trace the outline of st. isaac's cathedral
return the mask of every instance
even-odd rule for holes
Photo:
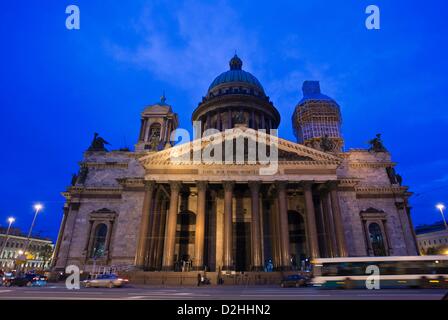
[[[164,271],[173,275],[180,271],[205,270],[211,272],[253,272],[299,270],[305,261],[320,257],[385,256],[417,255],[417,250],[408,201],[410,193],[394,169],[395,165],[379,134],[370,141],[369,148],[344,150],[341,129],[342,116],[338,103],[322,93],[318,81],[305,81],[302,86],[303,96],[287,119],[291,119],[297,141],[289,141],[273,135],[280,122],[281,116],[256,77],[243,69],[241,59],[235,55],[229,62],[230,69],[216,77],[192,115],[192,121],[199,126],[198,139],[183,143],[172,143],[178,123],[175,107],[168,104],[164,95],[157,103],[147,106],[141,113],[141,124],[134,151],[124,149],[107,151],[107,142],[96,133],[80,164],[80,169],[63,195],[66,201],[55,253],[54,270],[63,270],[69,265],[76,265],[86,272],[97,266],[115,267],[128,266],[137,272]],[[276,170],[268,174],[260,174],[261,163],[246,161],[247,151],[243,152],[243,162],[233,158],[224,162],[173,161],[173,156],[190,155],[216,144],[235,140],[242,136],[247,140],[252,140],[262,133],[277,151]],[[203,135],[207,130],[213,133]]]

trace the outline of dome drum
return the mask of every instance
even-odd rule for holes
[[[202,131],[212,128],[219,130],[231,129],[237,125],[244,125],[253,129],[273,129],[277,128],[280,122],[280,114],[266,95],[263,88],[258,80],[251,73],[242,70],[242,61],[235,55],[229,63],[230,69],[216,77],[210,86],[207,93],[192,115],[192,121],[200,121],[202,125]]]

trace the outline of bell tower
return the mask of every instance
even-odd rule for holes
[[[292,119],[294,130],[298,143],[326,152],[341,152],[343,143],[341,132],[341,127],[342,119],[339,105],[331,98],[321,93],[320,86],[318,81],[305,81],[302,87],[303,93],[303,97],[296,106]]]
[[[155,152],[171,147],[170,138],[171,133],[178,127],[178,115],[172,111],[172,107],[166,103],[166,98],[164,93],[160,99],[160,101],[152,105],[146,107],[141,114],[141,127],[138,142],[135,147],[136,152],[148,151]]]

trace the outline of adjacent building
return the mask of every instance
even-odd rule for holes
[[[448,254],[448,229],[443,222],[438,222],[433,224],[427,225],[421,225],[416,227],[416,234],[418,245],[419,251],[421,255],[447,254]]]
[[[107,150],[105,140],[96,135],[83,157],[78,174],[73,177],[71,186],[63,193],[66,200],[62,222],[55,250],[54,268],[61,270],[73,263],[88,271],[95,266],[129,266],[148,271],[163,271],[201,270],[262,271],[268,263],[276,270],[291,270],[303,260],[321,257],[416,255],[418,251],[408,201],[411,194],[394,169],[395,164],[379,135],[371,141],[369,148],[345,150],[341,129],[342,117],[341,108],[335,100],[323,94],[318,81],[307,81],[302,85],[303,97],[285,118],[291,120],[298,141],[289,141],[275,135],[282,117],[256,77],[243,69],[241,59],[235,55],[230,61],[228,70],[217,76],[192,114],[197,135],[193,141],[175,144],[178,139],[178,118],[174,107],[167,103],[164,95],[159,102],[147,106],[141,114],[140,127],[134,150]],[[264,150],[270,161],[261,162],[260,150]],[[238,140],[245,147],[243,152],[238,151]],[[205,161],[201,158],[204,154],[215,161]],[[230,151],[231,159],[224,157]]]
[[[53,243],[50,239],[34,236],[29,239],[27,237],[20,229],[12,228],[7,235],[6,229],[0,227],[0,269],[15,269],[18,265],[18,261],[23,255],[25,252],[26,260],[23,264],[24,269],[37,269],[42,270],[50,267],[53,253]]]

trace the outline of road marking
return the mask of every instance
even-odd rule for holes
[[[292,297],[290,298],[299,297],[331,297],[331,295],[327,294],[278,294],[275,296],[280,297]],[[272,295],[264,294],[241,294],[240,297],[272,297]]]
[[[14,297],[2,298],[0,300],[123,300],[122,296],[117,298],[113,297],[103,298],[81,297],[52,297],[54,296],[48,297],[44,297],[28,296],[18,297],[12,296]]]
[[[360,297],[386,297],[390,296],[395,297],[402,297],[400,296],[407,297],[418,297],[418,295],[417,294],[409,293],[393,293],[389,294],[358,294],[355,296]],[[434,293],[428,293],[424,295],[427,296],[433,296],[442,298],[443,296],[442,294]]]
[[[141,294],[143,296],[161,296],[168,297],[173,296],[192,297],[196,297],[200,296],[205,297],[210,296],[210,294],[196,293],[183,293],[173,292],[167,293],[154,291],[152,292],[146,292],[148,293],[142,292],[138,293]],[[134,295],[137,293],[133,292],[135,293],[128,293],[128,295]]]
[[[36,290],[34,291],[24,291],[24,293],[28,293],[28,294],[32,293],[45,294],[83,294],[91,295],[89,294],[98,295],[104,294],[107,292],[90,292],[75,290],[54,291],[42,291]]]
[[[136,296],[132,296],[127,298],[130,299],[147,299],[162,300],[166,299],[170,300],[178,300],[178,298],[174,297],[160,296],[156,294],[154,295]],[[184,299],[190,299],[197,298],[199,297],[184,297]]]

